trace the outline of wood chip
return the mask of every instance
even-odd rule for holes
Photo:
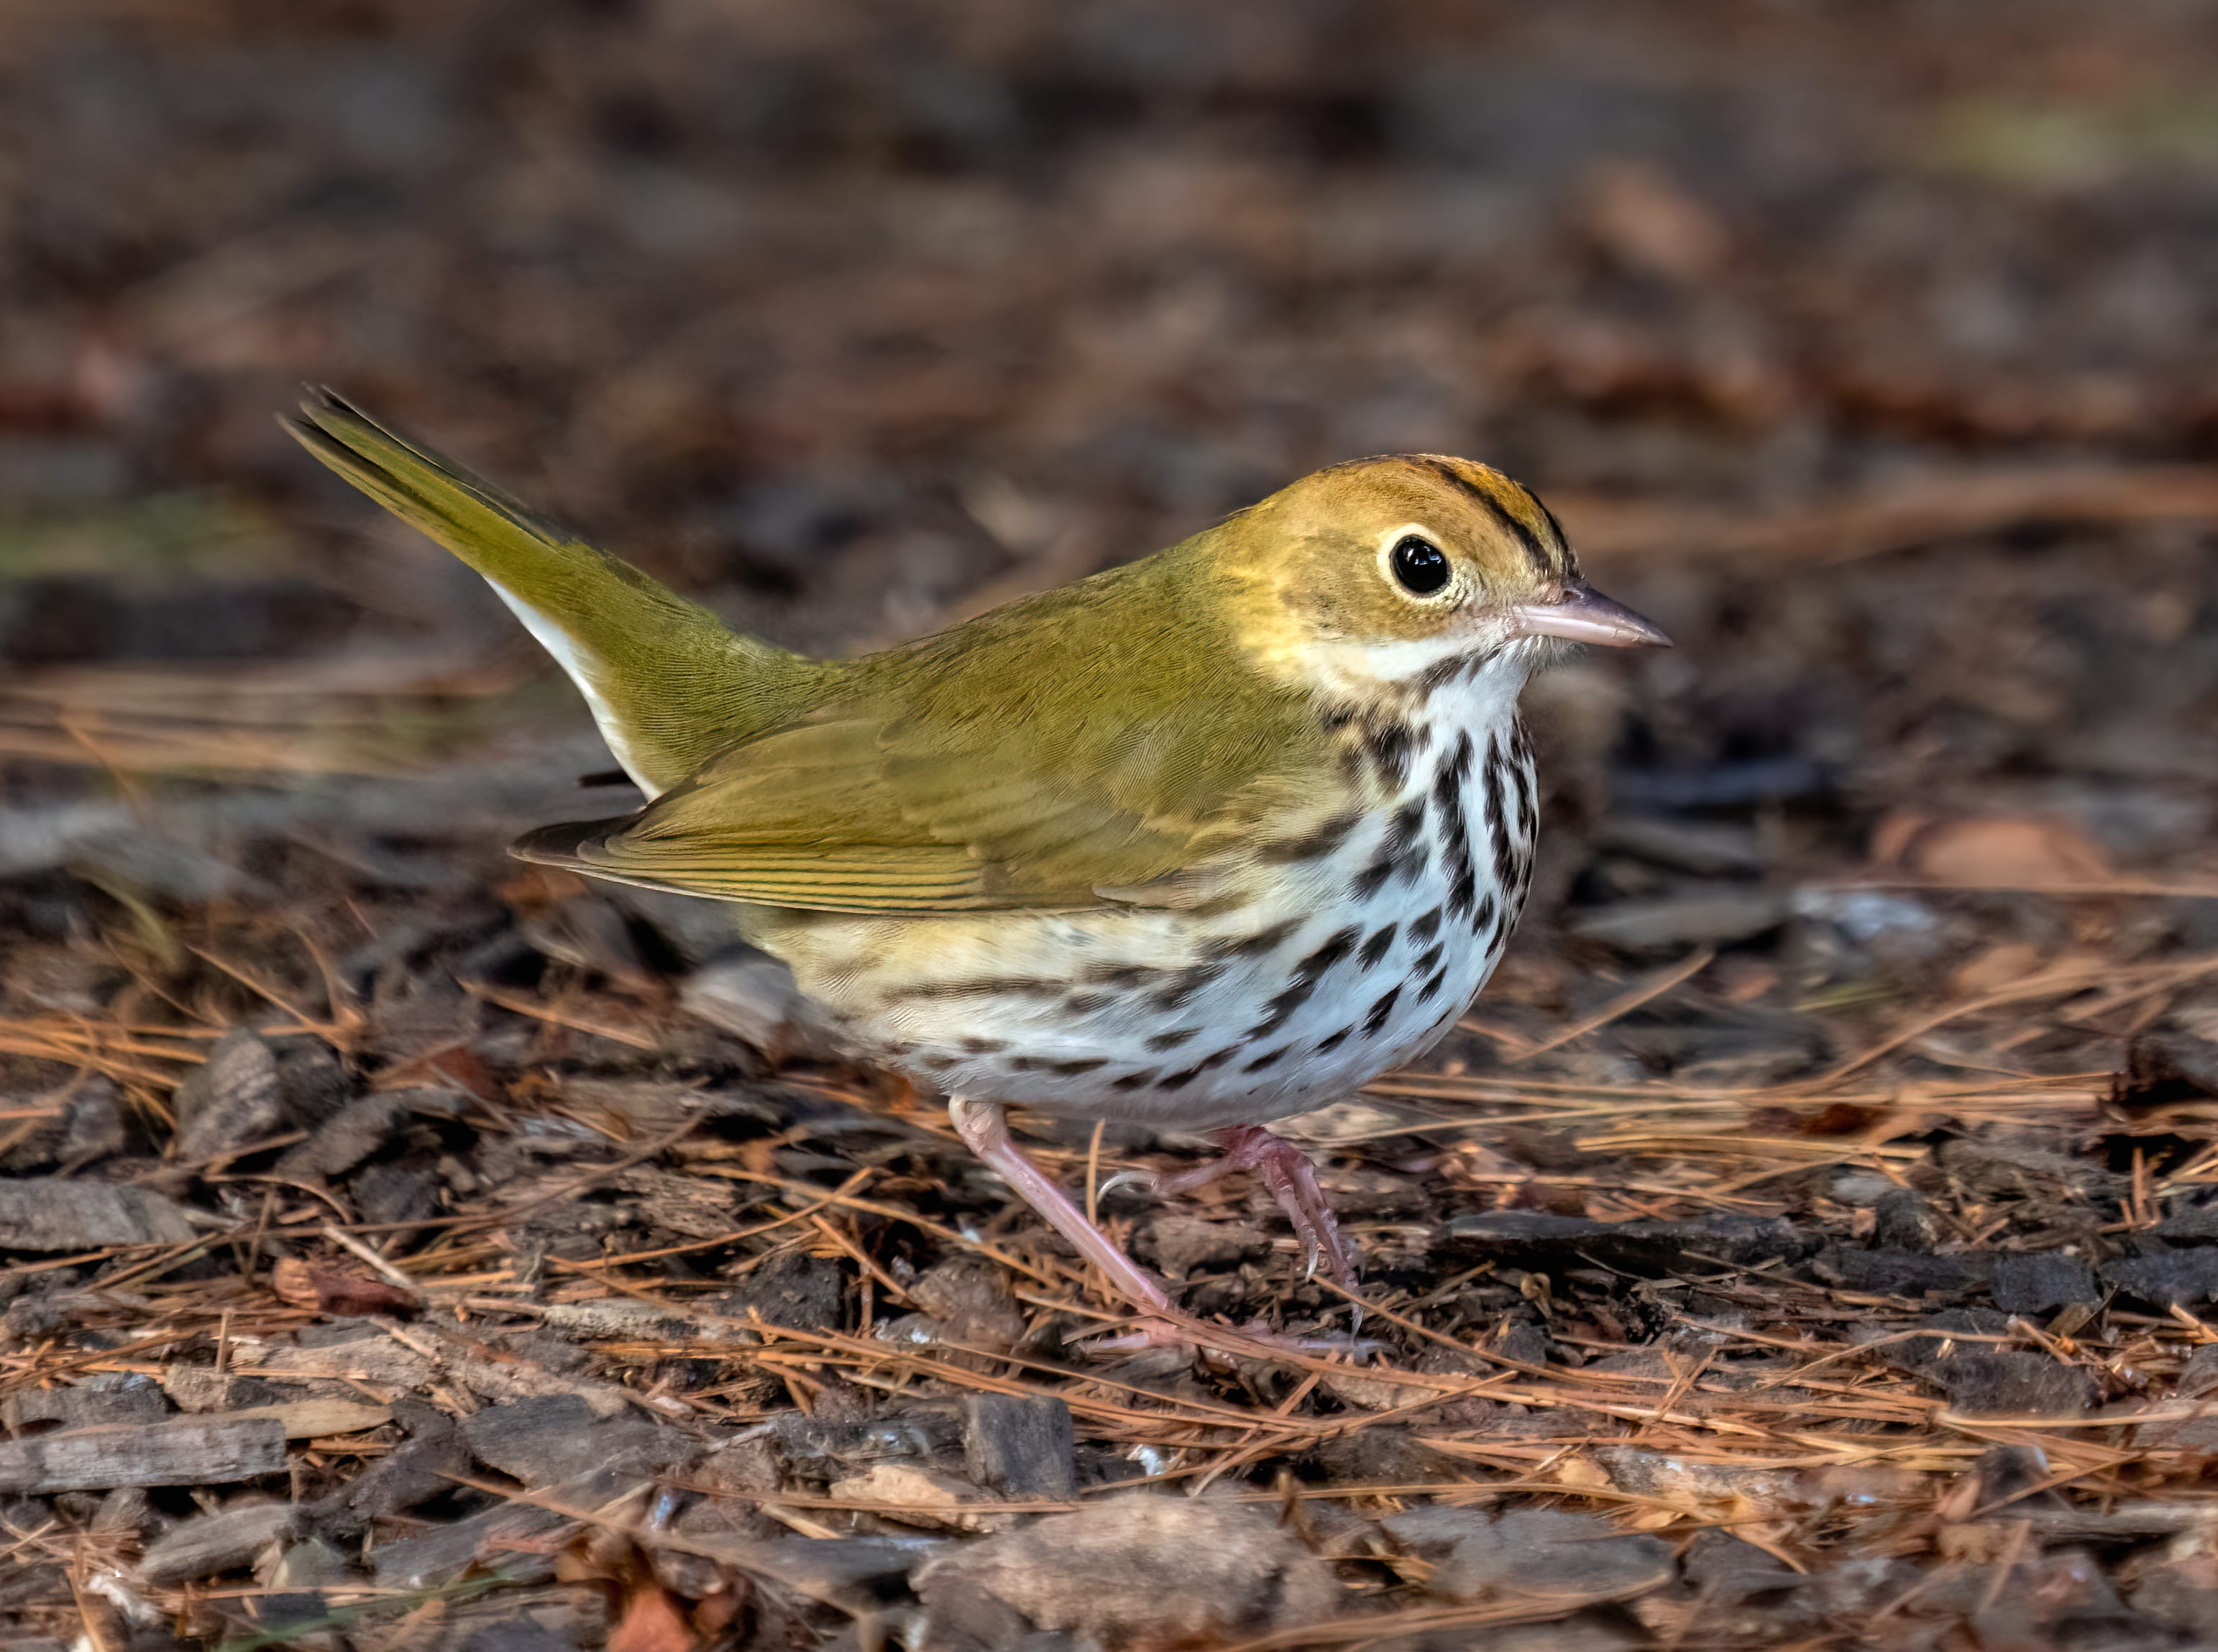
[[[35,1494],[127,1486],[202,1486],[226,1484],[282,1471],[285,1465],[285,1426],[270,1415],[183,1418],[152,1424],[119,1424],[51,1433],[0,1445],[0,1492]]]

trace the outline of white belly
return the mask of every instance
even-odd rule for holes
[[[1401,783],[1329,848],[1293,863],[1258,865],[1255,898],[1236,913],[1210,918],[1151,906],[892,918],[779,913],[749,925],[761,944],[791,963],[799,984],[879,1059],[950,1093],[1054,1111],[1202,1129],[1283,1117],[1327,1104],[1430,1047],[1458,1018],[1498,962],[1529,883],[1536,814],[1530,752],[1513,719],[1486,729],[1444,723],[1416,728]]]

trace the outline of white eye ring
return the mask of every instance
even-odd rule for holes
[[[1450,604],[1460,596],[1462,583],[1454,562],[1440,547],[1437,536],[1420,524],[1406,524],[1382,535],[1378,557],[1382,575],[1404,599],[1429,607]]]

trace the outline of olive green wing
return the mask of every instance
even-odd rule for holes
[[[854,664],[842,697],[782,729],[719,754],[687,781],[616,828],[529,838],[519,852],[592,874],[732,900],[822,910],[895,913],[1095,906],[1106,900],[1186,906],[1210,898],[1228,870],[1280,838],[1310,832],[1340,798],[1332,751],[1304,695],[1266,678],[1244,657],[1209,586],[1197,542],[994,611],[953,631]]]
[[[1169,551],[993,610],[952,630],[848,665],[836,696],[781,728],[722,752],[627,823],[527,838],[517,852],[598,875],[734,900],[828,911],[888,913],[1096,906],[1106,900],[1192,906],[1221,889],[1225,874],[1281,836],[1310,832],[1338,796],[1332,750],[1305,694],[1266,674],[1248,657],[1221,591],[1207,533]]]
[[[889,913],[1093,906],[1106,900],[1188,905],[1217,887],[1211,873],[1316,807],[1317,777],[1286,773],[1237,775],[1209,807],[1195,807],[1193,777],[1162,772],[1173,747],[1136,741],[1121,766],[1092,773],[976,739],[953,740],[865,716],[831,716],[789,729],[723,754],[694,779],[626,820],[546,829],[517,845],[518,855],[598,876],[714,898],[815,910]]]

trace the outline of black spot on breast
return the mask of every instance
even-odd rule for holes
[[[1441,909],[1434,908],[1413,922],[1409,928],[1409,937],[1413,944],[1422,944],[1432,938],[1440,928],[1444,914]]]
[[[1397,925],[1391,922],[1366,939],[1359,956],[1361,967],[1366,969],[1375,968],[1383,959],[1391,948],[1397,932]]]
[[[1154,994],[1149,1002],[1159,1011],[1170,1012],[1182,1008],[1200,993],[1221,971],[1224,966],[1220,964],[1192,965],[1174,974],[1168,987]]]
[[[1498,739],[1490,746],[1484,771],[1484,781],[1488,803],[1488,825],[1490,835],[1495,876],[1498,885],[1506,888],[1512,883],[1515,872],[1504,783],[1506,764]]]
[[[1360,928],[1350,926],[1333,935],[1297,965],[1287,987],[1268,1002],[1269,1015],[1248,1033],[1250,1037],[1265,1036],[1276,1030],[1314,992],[1325,973],[1354,949],[1360,934]]]
[[[1414,735],[1409,726],[1391,719],[1367,727],[1364,736],[1365,752],[1384,785],[1391,791],[1398,791],[1407,782]]]
[[[1182,1071],[1164,1075],[1156,1087],[1165,1092],[1174,1092],[1186,1086],[1200,1075],[1204,1069],[1201,1066],[1197,1065]]]
[[[1340,1030],[1317,1043],[1314,1048],[1316,1054],[1327,1054],[1336,1049],[1354,1034],[1354,1029],[1352,1024]]]
[[[1080,1076],[1096,1070],[1107,1064],[1106,1058],[1075,1058],[1063,1060],[1049,1061],[1042,1063],[1042,1070],[1055,1075],[1070,1077]]]
[[[1214,958],[1227,959],[1259,956],[1273,950],[1298,931],[1304,919],[1295,917],[1244,937],[1222,938],[1210,943],[1206,950]]]
[[[1435,778],[1435,795],[1452,795],[1469,775],[1475,753],[1475,748],[1469,729],[1460,730],[1455,745],[1446,756]]]
[[[1399,997],[1401,988],[1397,987],[1391,989],[1374,1003],[1366,1015],[1363,1025],[1365,1036],[1371,1036],[1378,1033],[1391,1014]]]
[[[1070,1013],[1082,1015],[1094,1013],[1111,1006],[1118,1001],[1114,995],[1096,992],[1079,992],[1069,994],[1064,1000],[1063,1008]]]
[[[1240,1046],[1228,1046],[1215,1052],[1197,1063],[1198,1070],[1205,1072],[1215,1069],[1230,1061],[1239,1051]]]
[[[988,1037],[973,1036],[965,1037],[960,1041],[960,1047],[964,1052],[974,1055],[993,1054],[1005,1050],[1008,1047],[1006,1041]]]
[[[1350,810],[1331,817],[1313,831],[1301,837],[1266,843],[1259,851],[1261,859],[1279,863],[1293,863],[1324,857],[1340,846],[1364,817],[1360,810]]]
[[[1151,1036],[1146,1041],[1146,1046],[1150,1051],[1162,1052],[1174,1049],[1187,1042],[1196,1036],[1198,1030],[1188,1028],[1158,1034]]]
[[[1515,750],[1515,742],[1513,739],[1513,751],[1509,770],[1517,796],[1517,819],[1521,834],[1529,842],[1537,829],[1537,810],[1529,763]]]
[[[1416,1001],[1422,1003],[1428,1000],[1439,993],[1444,984],[1447,972],[1444,966],[1428,979],[1420,989]]]
[[[1154,1069],[1144,1069],[1114,1079],[1110,1085],[1112,1088],[1120,1091],[1130,1091],[1153,1086],[1157,1081],[1158,1074]]]
[[[1476,898],[1476,877],[1472,868],[1466,863],[1460,869],[1452,887],[1447,905],[1452,913],[1472,911]]]
[[[1412,880],[1421,874],[1425,859],[1420,845],[1426,807],[1422,795],[1405,803],[1394,812],[1376,857],[1351,882],[1351,891],[1357,900],[1369,900],[1397,873]]]
[[[1410,973],[1419,974],[1432,971],[1440,962],[1445,949],[1445,941],[1435,944],[1416,961]]]
[[[1109,987],[1128,988],[1141,986],[1150,981],[1158,972],[1147,967],[1120,964],[1104,964],[1089,967],[1081,979]]]
[[[1480,897],[1472,914],[1471,925],[1474,933],[1484,932],[1495,924],[1497,914],[1497,904],[1494,895],[1490,893]]]
[[[1244,1064],[1241,1069],[1243,1073],[1250,1073],[1262,1071],[1280,1061],[1288,1052],[1290,1046],[1282,1046],[1268,1051]]]

